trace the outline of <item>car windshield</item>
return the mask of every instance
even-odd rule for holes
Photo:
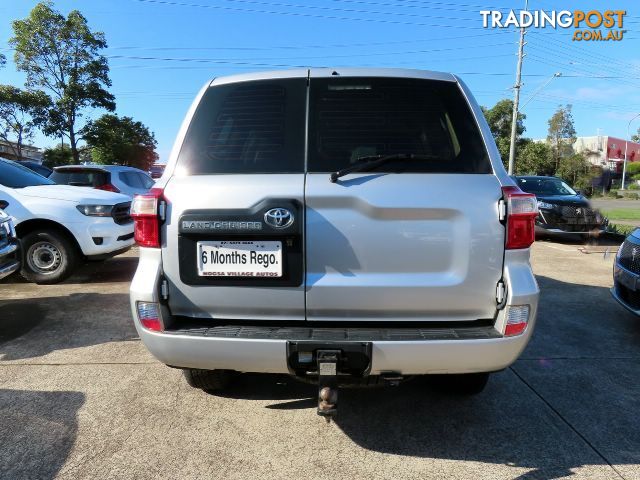
[[[0,160],[0,185],[11,188],[21,188],[33,186],[48,185],[52,185],[56,183],[38,174],[27,168],[12,161],[4,160]]]
[[[543,196],[577,195],[577,192],[563,181],[557,178],[551,178],[518,178],[518,185],[525,192]]]

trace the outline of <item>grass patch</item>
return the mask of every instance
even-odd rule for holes
[[[610,210],[603,210],[602,212],[605,216],[611,220],[640,220],[640,209],[612,209]]]
[[[626,236],[628,235],[638,227],[633,226],[629,225],[613,224],[609,223],[607,230],[610,233],[618,234]]]

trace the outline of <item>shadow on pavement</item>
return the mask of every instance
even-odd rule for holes
[[[138,262],[138,256],[128,256],[122,255],[102,261],[94,261],[81,264],[75,272],[67,279],[58,285],[70,284],[95,283],[107,283],[130,282],[134,275]],[[18,272],[0,281],[0,286],[4,284],[8,285],[15,284],[29,284]]]
[[[538,276],[542,293],[537,326],[533,341],[519,362],[505,371],[493,374],[485,391],[474,397],[457,396],[438,391],[426,377],[419,377],[398,387],[340,389],[339,413],[335,423],[353,442],[365,449],[397,455],[478,462],[526,468],[532,470],[519,479],[551,479],[574,475],[572,469],[592,465],[608,468],[608,463],[632,466],[640,462],[640,421],[637,416],[637,400],[640,396],[640,386],[636,380],[640,375],[640,320],[625,311],[611,298],[607,288],[569,283]],[[221,395],[228,398],[274,401],[265,408],[277,410],[315,409],[317,388],[282,375],[245,374],[239,377],[234,385]]]
[[[77,413],[86,400],[83,393],[71,391],[47,392],[0,389],[0,443],[2,450],[0,457],[0,478],[13,480],[32,479],[46,480],[55,478],[64,464],[75,442],[78,426]]]
[[[138,339],[129,308],[129,296],[125,294],[72,293],[68,295],[30,299],[0,301],[0,361],[30,358],[42,356],[57,350],[90,346],[110,342]]]

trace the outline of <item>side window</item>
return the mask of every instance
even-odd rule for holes
[[[149,176],[145,174],[141,173],[137,173],[139,179],[142,186],[142,188],[149,189],[155,184],[154,180]]]
[[[135,188],[144,188],[139,178],[137,173],[133,172],[119,172],[118,176],[121,181],[130,187]]]

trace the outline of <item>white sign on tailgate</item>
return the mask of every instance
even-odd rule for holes
[[[198,251],[197,265],[199,276],[240,277],[282,277],[282,243],[278,241],[203,241],[197,243]]]

